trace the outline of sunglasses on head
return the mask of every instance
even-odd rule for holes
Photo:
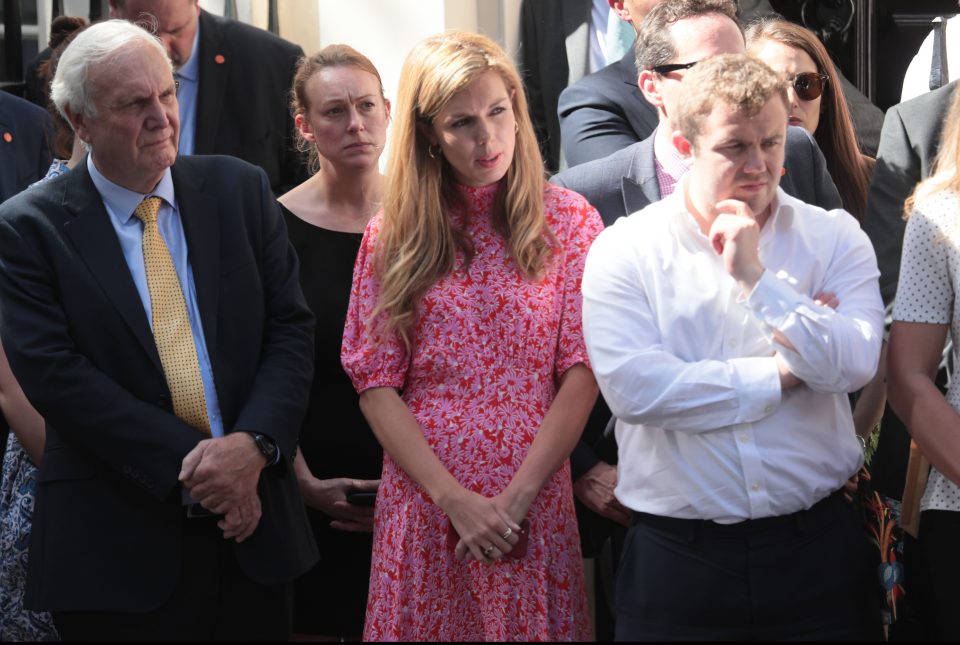
[[[808,72],[798,74],[790,81],[795,90],[798,97],[805,101],[811,101],[820,97],[828,81],[828,75],[815,72]]]

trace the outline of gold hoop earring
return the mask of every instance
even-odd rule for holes
[[[428,154],[431,158],[436,159],[440,155],[441,149],[439,145],[435,144],[430,144],[427,149]]]

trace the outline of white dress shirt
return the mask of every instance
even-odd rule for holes
[[[800,202],[779,189],[770,216],[760,233],[759,250],[765,273],[746,299],[684,205],[684,184],[671,196],[617,222],[599,235],[588,255],[583,281],[584,330],[590,359],[603,396],[618,419],[619,475],[616,496],[625,506],[636,511],[677,518],[714,520],[723,523],[787,514],[805,509],[840,488],[863,462],[846,393],[861,388],[877,371],[883,328],[883,305],[879,292],[877,263],[871,244],[853,217],[841,210],[827,211]],[[805,384],[781,392],[775,350]],[[840,303],[837,311],[815,304],[812,297],[822,292],[836,293]],[[794,352],[774,342],[773,331],[778,330],[797,348]]]

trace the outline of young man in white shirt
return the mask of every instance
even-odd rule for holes
[[[846,394],[863,386],[875,373],[881,344],[883,313],[874,251],[853,217],[841,210],[827,211],[800,202],[779,189],[787,124],[786,83],[764,64],[742,55],[724,55],[700,62],[686,73],[676,119],[675,146],[693,162],[674,194],[605,230],[590,251],[583,281],[585,335],[595,375],[617,421],[620,464],[616,498],[633,512],[633,524],[624,547],[617,587],[617,640],[734,639],[858,639],[879,635],[879,606],[869,597],[870,565],[868,544],[840,490],[863,461]]]

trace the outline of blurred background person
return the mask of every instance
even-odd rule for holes
[[[956,307],[957,277],[960,266],[960,242],[958,238],[958,214],[960,206],[960,93],[955,93],[945,120],[942,142],[930,177],[921,182],[906,203],[907,221],[889,347],[889,400],[892,407],[932,466],[920,504],[919,545],[922,578],[911,578],[911,592],[918,594],[915,603],[929,640],[960,640],[960,618],[956,611],[958,592],[955,582],[960,572],[960,558],[955,547],[960,534],[960,406],[960,389],[948,387],[945,396],[934,381],[948,332],[955,340],[960,332],[960,310]],[[952,385],[957,383],[958,345],[952,343]]]
[[[386,452],[377,499],[370,594],[364,638],[374,640],[589,640],[590,628],[568,460],[598,393],[582,338],[580,283],[586,250],[603,225],[598,215],[579,195],[545,184],[541,159],[518,73],[505,53],[485,36],[451,31],[419,42],[403,64],[382,213],[370,222],[360,249],[341,358],[359,393],[362,410]]]
[[[298,147],[308,155],[312,177],[280,198],[289,236],[300,260],[300,282],[306,299],[317,320],[315,342],[315,373],[295,464],[296,472],[322,559],[310,572],[295,582],[294,633],[302,637],[310,635],[359,640],[363,632],[372,545],[373,507],[348,502],[347,495],[359,491],[371,503],[382,467],[382,450],[359,409],[358,396],[340,362],[340,351],[355,262],[366,223],[380,207],[383,188],[378,163],[384,145],[390,106],[385,99],[380,75],[368,58],[346,45],[333,44],[300,62],[291,92]]]
[[[789,124],[802,127],[815,139],[826,160],[828,170],[841,196],[844,208],[862,222],[865,214],[867,193],[874,160],[860,152],[858,140],[846,101],[841,91],[837,72],[825,48],[812,32],[796,24],[778,18],[766,18],[747,26],[746,35],[748,52],[768,64],[773,70],[785,75],[790,84],[788,90],[790,101]]]
[[[626,0],[522,0],[520,8],[520,51],[518,60],[534,126],[547,170],[552,174],[566,165],[561,160],[561,138],[557,106],[561,92],[569,85],[618,61],[632,49],[635,31],[628,18],[621,19],[621,14],[629,14],[631,7],[649,4],[658,0]]]
[[[110,16],[135,22],[143,21],[146,14],[156,19],[156,33],[163,43],[173,64],[179,85],[177,94],[181,121],[179,155],[217,154],[234,156],[259,166],[267,173],[274,194],[279,195],[305,179],[306,173],[292,140],[293,126],[288,108],[287,96],[298,60],[304,55],[301,47],[264,30],[202,10],[197,0],[110,0]]]
[[[904,75],[900,99],[903,102],[940,88],[960,78],[960,15],[943,15],[935,19],[930,32],[920,46],[916,54],[912,59]]]
[[[0,483],[0,609],[0,642],[20,641],[37,642],[59,640],[49,612],[29,611],[23,605],[26,582],[29,537],[31,528],[38,469],[42,457],[45,439],[44,420],[29,403],[11,371],[1,344],[0,347],[0,408],[12,431],[7,441]],[[42,182],[67,172],[83,159],[85,153],[81,142],[75,137],[71,127],[51,103],[49,109],[54,128],[51,146],[54,158]],[[52,22],[49,44],[52,54],[40,68],[39,73],[47,95],[61,54],[75,34],[86,25],[86,19],[61,15]]]
[[[0,90],[0,203],[21,191],[44,176],[51,160],[48,140],[52,129],[50,118],[45,110],[25,100]]]

